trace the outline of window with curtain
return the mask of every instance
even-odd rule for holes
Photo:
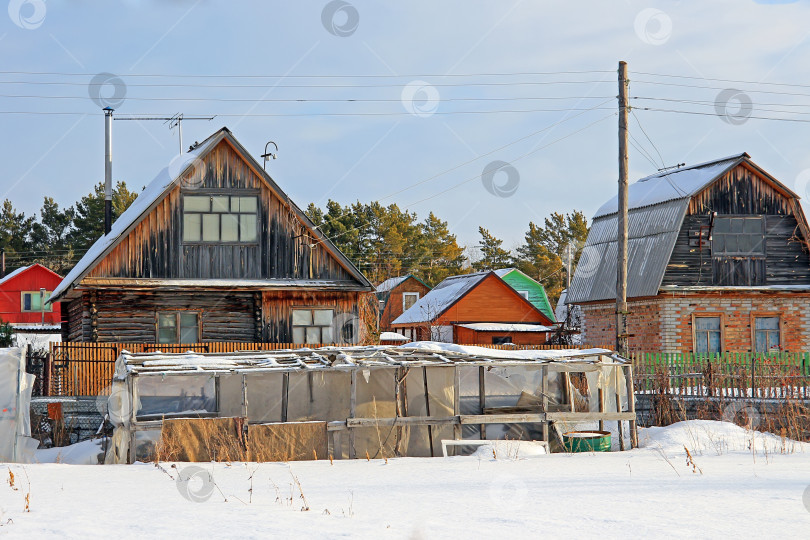
[[[292,321],[293,343],[298,344],[328,344],[334,342],[332,327],[334,316],[333,309],[305,308],[292,309]]]
[[[40,291],[21,292],[21,312],[52,312],[53,309],[52,304],[47,302],[50,298],[51,292],[46,290],[42,297]]]
[[[755,317],[754,342],[755,352],[768,352],[780,350],[780,321],[778,316],[765,316],[761,317]]]
[[[157,323],[158,343],[165,344],[170,344],[174,343],[179,344],[196,343],[200,343],[199,320],[199,313],[192,311],[175,311],[171,312],[159,312],[157,315]]]
[[[411,307],[419,300],[420,296],[419,292],[403,292],[403,311],[407,310]]]
[[[700,353],[717,353],[722,352],[721,325],[721,319],[718,315],[708,317],[695,317],[694,322],[695,326],[694,330],[695,336],[695,352]]]
[[[184,195],[183,200],[183,242],[222,243],[253,243],[258,241],[258,196],[214,195]]]

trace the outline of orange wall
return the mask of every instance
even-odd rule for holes
[[[454,343],[461,344],[492,344],[493,337],[503,337],[508,336],[512,338],[512,343],[518,345],[533,345],[546,343],[547,339],[547,332],[483,332],[457,326],[454,329]]]
[[[393,330],[391,324],[397,317],[403,313],[403,292],[416,292],[420,293],[420,299],[428,293],[430,289],[419,281],[412,277],[410,277],[393,289],[391,291],[384,310],[380,318],[380,331],[389,331]]]
[[[546,324],[550,323],[546,317],[495,275],[489,275],[435,321],[433,325],[448,325],[458,322],[492,322],[515,323],[531,323]]]

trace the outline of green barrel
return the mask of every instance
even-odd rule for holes
[[[611,450],[611,436],[610,432],[604,431],[571,431],[563,434],[563,440],[566,452],[606,452]]]

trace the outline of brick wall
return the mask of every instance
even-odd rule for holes
[[[630,313],[628,319],[629,345],[631,351],[659,352],[687,352],[693,350],[692,320],[695,315],[720,315],[724,324],[723,335],[723,351],[748,352],[754,349],[752,331],[753,316],[780,316],[782,349],[786,351],[810,351],[810,295],[801,293],[779,294],[739,293],[723,293],[711,294],[669,293],[650,299],[628,302]],[[615,342],[615,302],[583,305],[583,337],[586,344],[609,344]]]
[[[660,351],[662,346],[661,325],[661,299],[653,299],[627,302],[631,313],[627,321],[629,337],[629,346],[631,351]],[[615,313],[616,307],[614,302],[596,304],[582,305],[583,321],[583,343],[595,346],[615,347],[616,317]]]

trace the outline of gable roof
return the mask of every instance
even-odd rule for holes
[[[683,168],[655,174],[641,179],[629,186],[628,235],[628,297],[657,296],[691,199],[743,162],[756,171],[791,198],[799,199],[793,192],[752,162],[747,152]],[[616,296],[618,216],[617,205],[618,196],[613,196],[596,213],[566,298],[566,304],[612,299]]]
[[[388,292],[392,290],[410,278],[414,279],[429,289],[431,288],[422,280],[416,276],[412,274],[406,274],[408,275],[389,278],[380,283],[376,288],[375,292],[379,293],[383,293]]]
[[[1,285],[7,282],[29,269],[32,266],[25,266],[17,269],[7,275],[0,280],[0,285]]]
[[[628,191],[628,209],[635,209],[675,200],[689,199],[742,162],[751,158],[747,153],[739,154],[687,167],[660,172],[643,178],[630,185]],[[594,220],[600,217],[618,213],[618,194],[601,206],[594,216]]]
[[[226,140],[283,202],[289,206],[303,223],[319,241],[344,267],[357,281],[370,290],[372,285],[344,254],[324,235],[306,215],[286,194],[264,170],[246,149],[236,139],[227,127],[223,127],[161,170],[155,178],[150,182],[121,216],[113,223],[109,234],[103,236],[95,242],[52,294],[52,299],[57,299],[66,294],[76,285],[136,226],[146,217],[159,202],[165,198],[187,171],[214,149],[221,141]]]
[[[531,283],[535,290],[535,295],[529,290],[529,302],[546,315],[552,322],[556,320],[556,316],[544,288],[542,284],[517,268],[506,268],[504,269],[495,270],[496,274],[507,282],[511,287],[517,291],[523,289],[518,289],[507,279],[510,274],[518,276]]]
[[[500,277],[496,271],[484,271],[475,273],[452,276],[445,279],[392,322],[393,325],[418,323],[435,320],[473,289],[486,278],[491,275],[502,282],[521,300],[546,317],[544,313],[520,295]]]
[[[18,276],[28,271],[37,267],[51,274],[56,277],[61,279],[61,276],[52,270],[38,263],[33,264],[28,266],[24,266],[19,268],[8,274],[0,280],[0,285],[7,283]]]

